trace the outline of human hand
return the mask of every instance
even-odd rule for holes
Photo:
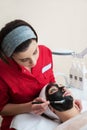
[[[82,109],[82,105],[81,100],[77,99],[75,99],[74,102],[78,107],[79,111],[83,110]]]
[[[71,92],[68,88],[64,87],[63,89],[64,93],[63,96],[73,96]]]
[[[64,91],[63,97],[66,96],[72,96],[72,94],[70,90],[61,84],[58,85],[59,87],[63,87],[63,93]]]
[[[50,102],[45,100],[45,99],[39,97],[35,99],[34,98],[33,102],[37,102],[37,103],[33,103],[32,105],[31,112],[35,114],[40,115],[45,112],[45,111],[48,107],[49,103]],[[40,102],[41,102],[43,103],[38,103]]]

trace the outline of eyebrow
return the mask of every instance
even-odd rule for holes
[[[18,59],[21,60],[26,60],[24,59],[28,60],[31,58],[24,58],[22,59]]]
[[[22,59],[18,59],[21,60],[25,60],[23,59],[29,60],[31,58],[24,58]],[[37,51],[37,47],[33,53],[33,54]]]

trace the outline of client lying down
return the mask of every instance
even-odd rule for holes
[[[42,116],[36,115],[31,114],[33,113],[26,114],[28,113],[16,115],[13,120],[12,119],[11,126],[9,127],[14,128],[18,130],[37,130],[35,129],[39,130],[43,130],[47,128],[50,130],[52,130],[56,128],[60,123],[65,121],[79,114],[80,113],[79,110],[78,106],[75,105],[74,100],[72,96],[63,96],[65,89],[64,87],[59,87],[57,84],[51,83],[47,85],[42,89],[42,90],[40,94],[40,97],[44,98],[50,101],[50,104],[47,112],[45,112],[45,115],[48,115],[46,116],[50,118],[53,120],[50,120]],[[54,120],[57,119],[57,121]]]
[[[60,118],[61,122],[63,122],[79,114],[80,113],[78,107],[74,102],[74,100],[72,96],[63,96],[64,92],[64,87],[59,87],[58,84],[52,83],[51,83],[47,85],[45,91],[46,99],[50,101],[50,103],[49,108]]]

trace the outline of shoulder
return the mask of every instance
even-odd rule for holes
[[[51,49],[44,45],[39,45],[39,48],[42,53],[47,53],[45,54],[49,53],[47,54],[52,54],[52,53]]]
[[[0,59],[0,76],[1,76],[6,73],[7,73],[8,69],[7,68],[7,63],[6,63]]]
[[[5,63],[0,59],[0,67],[2,70],[2,66],[3,67]]]

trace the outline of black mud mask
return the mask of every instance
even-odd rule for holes
[[[50,83],[52,84],[48,84],[46,87],[45,93],[46,95],[46,99],[50,101],[58,101],[65,100],[62,104],[60,103],[53,103],[53,102],[49,104],[53,107],[53,108],[59,111],[64,111],[72,108],[73,106],[73,97],[71,96],[67,96],[63,97],[64,92],[64,88],[63,90],[64,87],[60,87],[56,84]],[[57,90],[59,91],[57,91],[52,94],[49,93],[49,89],[52,87],[54,86],[59,89]]]

